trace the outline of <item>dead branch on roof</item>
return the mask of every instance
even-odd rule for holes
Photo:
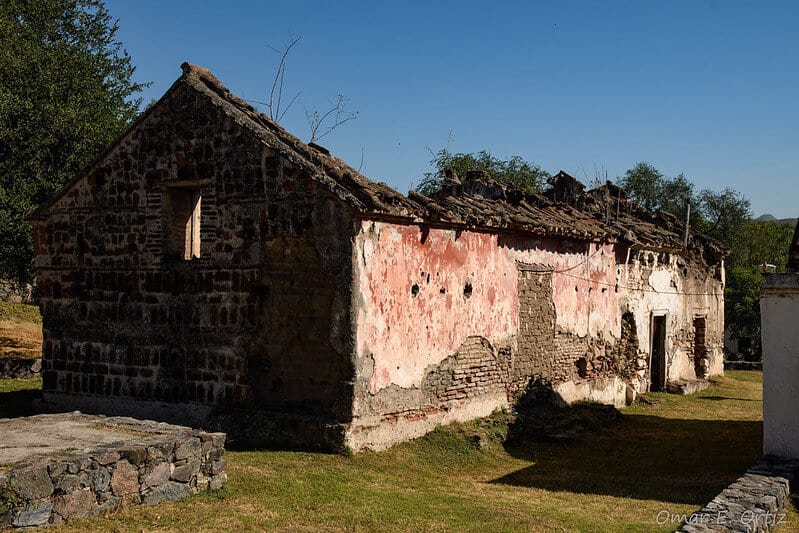
[[[309,142],[315,142],[320,140],[342,125],[357,118],[359,112],[346,110],[346,106],[349,101],[345,96],[339,94],[336,101],[331,102],[332,107],[323,113],[317,110],[310,110],[306,108],[306,118],[311,132],[311,136]]]
[[[266,103],[269,117],[273,120],[280,122],[292,105],[300,95],[298,92],[288,103],[285,107],[282,106],[283,102],[284,84],[286,65],[287,58],[292,48],[300,42],[301,36],[294,37],[292,34],[290,43],[286,45],[281,49],[269,46],[271,50],[280,55],[280,59],[271,88],[270,95],[268,102]]]

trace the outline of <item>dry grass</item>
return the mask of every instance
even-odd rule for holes
[[[30,305],[0,302],[0,358],[37,358],[41,357],[42,338],[41,319],[38,308]]]

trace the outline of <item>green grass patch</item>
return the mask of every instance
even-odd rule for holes
[[[42,321],[38,306],[25,304],[4,302],[0,302],[0,321],[9,321],[17,323],[28,323],[41,324]]]
[[[0,393],[7,393],[22,392],[30,390],[40,390],[42,386],[42,381],[40,377],[32,377],[34,378],[20,379],[0,379]]]
[[[655,515],[664,509],[677,515],[696,511],[758,460],[761,453],[761,373],[736,371],[720,379],[710,388],[695,396],[647,395],[652,404],[639,403],[623,410],[614,421],[594,417],[590,404],[573,411],[564,427],[589,427],[567,441],[529,440],[511,447],[503,443],[508,430],[509,415],[501,413],[479,421],[442,427],[415,441],[404,443],[384,452],[348,456],[281,451],[227,452],[229,483],[222,490],[189,498],[182,502],[149,508],[132,508],[107,516],[73,523],[64,531],[225,531],[229,530],[328,531],[675,531],[679,524],[658,528]]]

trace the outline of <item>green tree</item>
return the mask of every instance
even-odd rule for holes
[[[730,188],[726,188],[719,192],[704,190],[699,195],[703,217],[703,221],[695,226],[701,231],[717,239],[731,249],[741,245],[741,232],[745,223],[751,219],[752,215],[749,201],[736,191]]]
[[[748,220],[739,227],[737,241],[726,261],[732,267],[740,265],[746,267],[753,267],[766,264],[771,264],[781,271],[785,268],[788,260],[788,251],[793,238],[794,226],[770,221]]]
[[[759,299],[762,275],[757,267],[733,266],[727,270],[725,294],[725,327],[732,339],[738,342],[738,354],[727,354],[732,358],[738,357],[748,361],[759,361],[761,357],[760,324],[760,316]]]
[[[688,206],[690,206],[690,217],[692,221],[692,225],[696,227],[702,223],[703,217],[702,205],[699,196],[696,194],[694,184],[687,179],[684,174],[680,173],[679,175],[673,178],[663,178],[661,186],[661,195],[657,209],[667,211],[677,216],[684,221],[688,213]]]
[[[519,188],[533,192],[541,191],[549,174],[534,163],[528,162],[518,155],[505,160],[492,156],[490,152],[484,150],[476,153],[452,153],[447,149],[443,149],[436,153],[430,163],[434,167],[434,171],[425,173],[416,190],[421,193],[427,195],[437,192],[441,189],[445,172],[453,169],[459,176],[464,177],[468,171],[484,171],[490,176],[498,181],[507,183]]]
[[[749,360],[760,360],[760,321],[759,294],[762,277],[759,265],[770,263],[784,269],[787,258],[787,252],[792,236],[791,227],[771,222],[760,222],[751,220],[752,215],[749,201],[734,189],[726,188],[718,192],[707,189],[697,193],[694,185],[682,174],[669,179],[649,163],[640,162],[618,179],[617,184],[626,189],[631,198],[650,210],[666,210],[684,219],[689,205],[691,209],[691,227],[715,238],[731,250],[726,262],[725,316],[727,329],[733,339],[739,342],[739,355]]]
[[[145,85],[131,81],[134,70],[130,57],[116,38],[118,24],[110,15],[101,0],[4,0],[0,5],[0,180],[0,276],[27,282],[32,279],[32,256],[30,227],[24,220],[25,215],[48,198],[92,161],[136,116],[141,102],[135,96]]]
[[[624,189],[632,200],[640,204],[647,209],[654,211],[659,209],[663,200],[663,187],[665,178],[662,173],[649,163],[643,162],[639,162],[631,169],[627,170],[624,176],[617,179],[617,184]]]
[[[668,178],[652,165],[645,162],[639,162],[633,168],[626,171],[625,175],[616,180],[617,184],[627,192],[630,198],[651,211],[663,210],[678,216],[681,220],[685,220],[690,205],[690,218],[692,227],[700,228],[705,225],[703,205],[701,194],[697,194],[693,183],[682,173],[673,178]]]
[[[725,318],[731,337],[738,342],[738,355],[746,360],[757,361],[761,359],[761,343],[760,330],[761,320],[759,299],[762,280],[761,265],[772,264],[780,271],[784,270],[788,259],[788,252],[793,236],[793,228],[789,225],[768,221],[747,220],[737,228],[735,241],[727,261],[727,286],[725,292]]]

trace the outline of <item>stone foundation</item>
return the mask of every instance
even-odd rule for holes
[[[28,378],[40,375],[41,369],[41,359],[19,358],[0,358],[0,378],[6,379],[10,379]]]
[[[23,284],[7,279],[0,279],[0,301],[5,302],[30,304],[34,303],[34,287],[30,284]]]
[[[791,485],[796,478],[799,461],[783,459],[771,456],[766,456],[745,474],[725,489],[701,510],[691,515],[679,531],[683,533],[716,532],[769,532],[785,520],[785,510],[792,492]]]
[[[201,491],[221,488],[227,479],[223,460],[225,437],[224,433],[209,433],[185,427],[121,417],[110,418],[73,413],[0,420],[0,432],[3,436],[3,446],[0,450],[0,527],[34,527],[82,518],[129,505],[152,505],[165,501],[176,501]]]

